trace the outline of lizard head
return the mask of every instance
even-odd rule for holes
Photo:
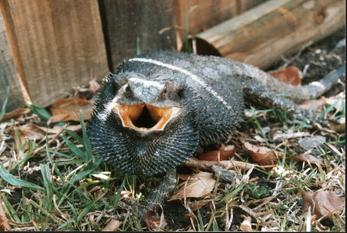
[[[180,164],[193,155],[196,150],[199,139],[198,133],[195,129],[190,116],[192,113],[188,110],[184,96],[185,90],[184,85],[163,78],[149,79],[139,73],[129,72],[115,75],[111,75],[99,94],[96,101],[94,113],[88,125],[88,133],[94,150],[103,158],[117,169],[125,173],[131,174],[152,175],[166,172]]]
[[[179,118],[182,109],[179,102],[179,94],[180,88],[169,82],[150,81],[142,78],[137,74],[131,74],[131,76],[124,85],[120,88],[115,97],[116,100],[114,104],[113,110],[118,116],[121,121],[123,127],[131,129],[142,135],[150,134],[156,131],[164,131],[166,126],[170,122],[174,122],[176,118]]]

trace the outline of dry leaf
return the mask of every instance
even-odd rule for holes
[[[25,151],[30,147],[24,143],[28,140],[34,140],[38,141],[42,139],[46,136],[46,133],[41,129],[37,126],[31,123],[28,124],[16,127],[14,127],[11,129],[14,140],[15,140],[16,150],[19,154],[19,157],[23,153],[19,152],[23,150]],[[17,132],[19,133],[17,135],[16,131]],[[26,145],[23,147],[21,146]]]
[[[326,138],[322,136],[317,135],[315,136],[314,136],[302,138],[298,141],[298,143],[303,149],[308,150],[315,148],[321,145],[326,142]]]
[[[337,111],[343,111],[343,110],[345,106],[345,94],[346,93],[342,92],[338,94],[338,95],[327,98],[323,96],[322,95],[319,99],[307,100],[300,104],[300,107],[306,109],[318,110],[322,110],[323,106],[325,105],[329,105],[333,106],[336,110]]]
[[[103,231],[115,231],[120,227],[122,223],[119,221],[115,219],[111,219],[107,224],[102,230]]]
[[[223,146],[217,150],[208,151],[201,154],[198,157],[199,160],[216,161],[227,160],[235,154],[235,146],[231,145],[226,145],[228,146]]]
[[[244,146],[247,151],[247,152],[252,159],[252,160],[261,165],[275,165],[276,161],[277,161],[277,157],[276,153],[268,148],[264,147],[259,147],[251,144],[245,141]]]
[[[329,121],[329,128],[333,130],[338,133],[344,133],[346,128],[346,125],[344,121],[340,122],[337,122]],[[344,118],[340,118],[344,120],[346,119]]]
[[[21,148],[27,140],[34,140],[38,141],[46,137],[46,135],[48,139],[54,138],[60,134],[61,133],[62,133],[64,128],[73,131],[77,131],[81,129],[81,125],[61,126],[56,126],[52,128],[42,127],[43,126],[38,126],[32,123],[28,123],[28,124],[16,127],[13,127],[11,130],[13,137],[15,141],[17,151],[26,150],[28,149],[28,145],[25,144],[25,148]],[[17,130],[18,134],[17,136],[16,132]]]
[[[39,140],[45,137],[47,134],[46,132],[36,125],[35,125],[31,123],[17,127],[14,128],[14,129],[19,131],[20,135],[23,139],[38,140]]]
[[[211,200],[207,199],[199,199],[194,201],[190,204],[189,208],[190,206],[191,211],[196,211],[194,210],[200,209],[204,206],[211,202]]]
[[[243,221],[240,225],[240,230],[243,232],[251,232],[253,231],[251,225],[251,218],[250,216],[246,216]]]
[[[63,99],[61,99],[52,104],[50,108],[52,115],[52,116],[49,120],[51,123],[63,121],[80,121],[80,111],[82,111],[82,116],[84,120],[86,120],[90,119],[91,114],[93,110],[93,105],[92,101],[88,100],[87,99],[75,96],[76,97],[71,97]]]
[[[309,109],[317,111],[321,110],[323,107],[327,102],[327,98],[326,98],[323,96],[322,96],[318,99],[306,100],[302,103],[299,106],[304,109]]]
[[[335,213],[339,212],[343,210],[345,204],[344,199],[336,195],[334,192],[330,191],[325,191],[319,190],[315,192],[303,192],[302,195],[304,202],[304,212],[308,210],[308,207],[311,207],[311,210],[314,216],[315,214],[317,218],[325,217],[329,217],[334,213]]]
[[[314,164],[319,167],[321,167],[323,165],[323,161],[320,159],[314,156],[309,153],[305,152],[307,153],[303,153],[297,156],[296,155],[296,159],[301,161],[308,162],[310,164]]]
[[[189,179],[183,183],[182,184],[181,188],[170,198],[170,201],[175,200],[191,197],[197,198],[202,197],[212,192],[213,189],[216,182],[216,181],[211,173],[207,172],[199,172],[190,177],[190,179]]]
[[[89,90],[94,93],[96,93],[100,88],[100,86],[98,82],[94,79],[90,81],[89,82]]]
[[[338,94],[338,95],[327,98],[327,99],[326,103],[334,107],[337,111],[342,112],[345,108],[345,101],[346,97],[345,96],[345,92],[342,92]]]
[[[30,109],[28,108],[18,108],[10,112],[6,113],[5,114],[1,120],[1,122],[7,121],[11,119],[15,119],[21,117],[30,112]]]
[[[3,202],[0,198],[0,231],[7,231],[11,229],[3,207]]]
[[[167,225],[167,223],[164,216],[164,212],[161,206],[160,205],[161,211],[160,217],[156,216],[155,215],[153,211],[148,211],[145,216],[145,220],[147,228],[151,231],[163,231],[164,229]]]
[[[301,71],[296,67],[294,66],[290,66],[285,68],[271,72],[270,73],[272,76],[281,81],[292,85],[299,86],[301,85],[302,75]]]
[[[13,128],[15,129],[13,130],[18,130],[22,139],[39,140],[40,140],[46,136],[49,138],[55,137],[57,134],[61,133],[64,128],[73,131],[77,131],[81,129],[81,125],[61,126],[54,126],[53,128],[49,128],[40,126],[38,126],[32,123],[28,123],[28,124]]]

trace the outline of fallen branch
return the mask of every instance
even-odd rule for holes
[[[324,38],[338,30],[345,25],[345,4],[343,0],[270,0],[238,16],[226,21],[199,34],[194,38],[198,53],[205,54],[214,51],[219,55],[237,60],[257,66],[263,69],[267,68],[282,57],[298,51],[318,40]]]

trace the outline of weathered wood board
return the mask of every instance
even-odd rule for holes
[[[176,22],[178,35],[178,40],[182,41],[187,34],[194,35],[211,27],[216,25],[245,11],[253,7],[266,1],[267,0],[174,0],[174,9],[176,18]]]
[[[109,60],[110,68],[112,70],[124,59],[142,52],[160,49],[175,49],[176,47],[174,21],[172,5],[172,0],[133,0],[129,1],[119,0],[104,0],[99,2],[104,26],[105,37]]]
[[[23,73],[32,102],[36,104],[47,105],[69,93],[73,87],[83,84],[94,78],[99,78],[105,75],[108,71],[106,53],[105,49],[98,4],[97,0],[32,0],[28,1],[16,0],[5,0],[7,5],[8,14],[11,19],[13,29],[19,53],[19,58],[23,66]]]
[[[270,0],[242,14],[215,26],[197,35],[196,45],[198,53],[204,54],[203,48],[208,44],[214,48],[221,56],[230,58],[254,65],[264,69],[267,68],[283,56],[296,52],[308,45],[325,37],[345,26],[345,0]],[[211,52],[211,47],[207,49]]]
[[[6,111],[12,110],[16,107],[24,104],[23,96],[20,90],[20,85],[16,76],[16,71],[11,50],[8,41],[6,34],[3,18],[0,13],[0,108],[2,107],[6,98],[8,99],[6,107]]]

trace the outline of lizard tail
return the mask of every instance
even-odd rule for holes
[[[244,68],[244,74],[261,83],[272,91],[280,93],[296,102],[301,102],[305,100],[314,99],[320,96],[330,89],[340,80],[338,79],[345,77],[345,66],[343,65],[327,74],[327,75],[320,80],[308,84],[303,86],[294,86],[280,81],[274,78],[269,74],[253,66],[249,65],[243,64]]]

